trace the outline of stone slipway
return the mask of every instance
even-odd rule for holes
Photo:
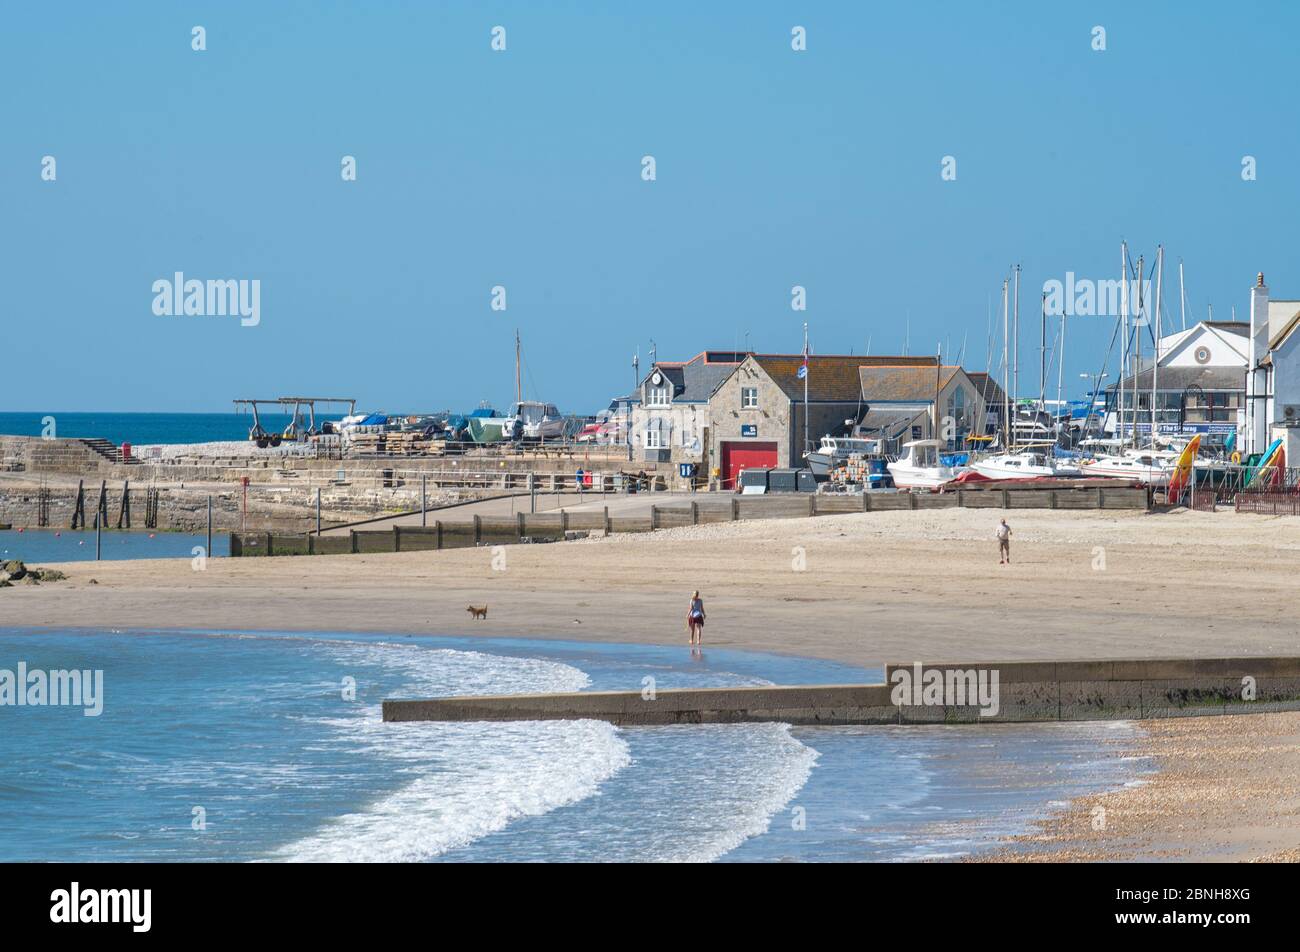
[[[642,691],[451,697],[419,700],[384,700],[384,721],[426,721],[596,719],[624,726],[778,721],[804,725],[903,724],[1129,719],[1239,713],[1300,709],[1300,657],[1262,657],[1254,658],[981,663],[915,663],[886,665],[885,684],[712,688]],[[943,679],[942,700],[911,693],[919,670],[921,686]],[[895,703],[896,687],[905,699],[924,703]]]

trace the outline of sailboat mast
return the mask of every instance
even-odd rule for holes
[[[515,368],[516,402],[517,404],[522,402],[521,385],[521,360],[520,337],[518,329],[516,329],[515,340]]]
[[[1063,307],[1060,319],[1060,349],[1058,357],[1058,404],[1056,414],[1058,439],[1060,435],[1059,419],[1063,406],[1063,374],[1066,334],[1066,318]]]
[[[1179,266],[1180,304],[1181,330],[1186,330],[1186,300],[1184,278],[1184,269],[1182,260],[1180,257]]]
[[[1046,292],[1043,292],[1041,303],[1040,359],[1040,407],[1045,409],[1046,349]]]
[[[1020,265],[1016,264],[1014,271],[1015,286],[1014,291],[1013,322],[1013,331],[1012,378],[1014,393],[1010,396],[1014,398],[1019,393],[1018,376],[1018,343],[1019,339],[1018,324],[1018,313],[1020,282]]]
[[[1160,357],[1161,321],[1161,299],[1163,264],[1163,246],[1159,245],[1157,251],[1156,289],[1155,306],[1155,329],[1153,345],[1152,405],[1151,410],[1151,447],[1155,450],[1158,421],[1157,399],[1158,395],[1158,366]]]
[[[1118,396],[1116,437],[1122,440],[1126,388],[1125,381],[1128,369],[1130,290],[1129,273],[1126,242],[1122,241],[1121,252],[1121,339]]]
[[[1004,325],[1003,342],[1004,411],[1003,428],[1003,450],[1007,451],[1010,447],[1010,377],[1009,344],[1008,293],[1008,281],[1004,279],[1002,287],[1002,298]]]
[[[937,440],[939,438],[939,407],[941,383],[942,355],[942,343],[937,345],[936,360],[936,383],[934,405],[932,417],[932,437]]]
[[[1141,328],[1147,320],[1144,281],[1144,256],[1140,255],[1138,260],[1137,277],[1138,305],[1137,310],[1138,318],[1135,322],[1134,331],[1134,339],[1135,347],[1133,371],[1133,401],[1132,426],[1133,448],[1138,447],[1137,424],[1139,409],[1138,383],[1141,367]]]

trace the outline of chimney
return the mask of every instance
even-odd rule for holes
[[[1269,334],[1269,293],[1264,281],[1264,276],[1261,271],[1257,277],[1257,283],[1251,290],[1251,310],[1250,315],[1251,332],[1250,367],[1254,368],[1268,353]]]
[[[1246,452],[1261,452],[1267,443],[1268,419],[1268,408],[1266,395],[1268,391],[1268,370],[1259,368],[1259,361],[1268,355],[1269,339],[1269,293],[1263,275],[1261,271],[1257,276],[1257,283],[1251,290],[1250,326],[1251,330],[1246,388]]]

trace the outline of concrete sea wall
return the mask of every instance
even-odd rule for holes
[[[1107,661],[918,663],[887,664],[884,684],[682,689],[655,691],[650,697],[641,691],[464,697],[383,701],[383,719],[389,721],[598,719],[623,726],[777,721],[805,725],[980,723],[1159,718],[1300,709],[1300,657],[1264,657],[1256,658],[1111,660]]]

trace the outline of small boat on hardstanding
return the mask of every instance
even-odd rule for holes
[[[911,441],[902,445],[906,453],[899,459],[888,464],[888,470],[896,486],[902,489],[937,489],[954,480],[963,473],[967,471],[967,467],[949,465],[943,462],[940,452],[941,442],[936,439]]]
[[[1176,466],[1166,454],[1155,451],[1128,450],[1120,455],[1105,455],[1083,462],[1080,467],[1082,474],[1089,477],[1103,477],[1124,479],[1150,486],[1167,486]]]
[[[997,454],[972,463],[974,471],[991,480],[1010,480],[1073,477],[1080,476],[1080,468],[1071,462],[1059,459],[1040,450]]]
[[[846,463],[853,457],[869,458],[881,455],[881,441],[874,439],[823,436],[818,448],[805,454],[805,460],[816,478],[820,480],[826,479],[832,470]]]

